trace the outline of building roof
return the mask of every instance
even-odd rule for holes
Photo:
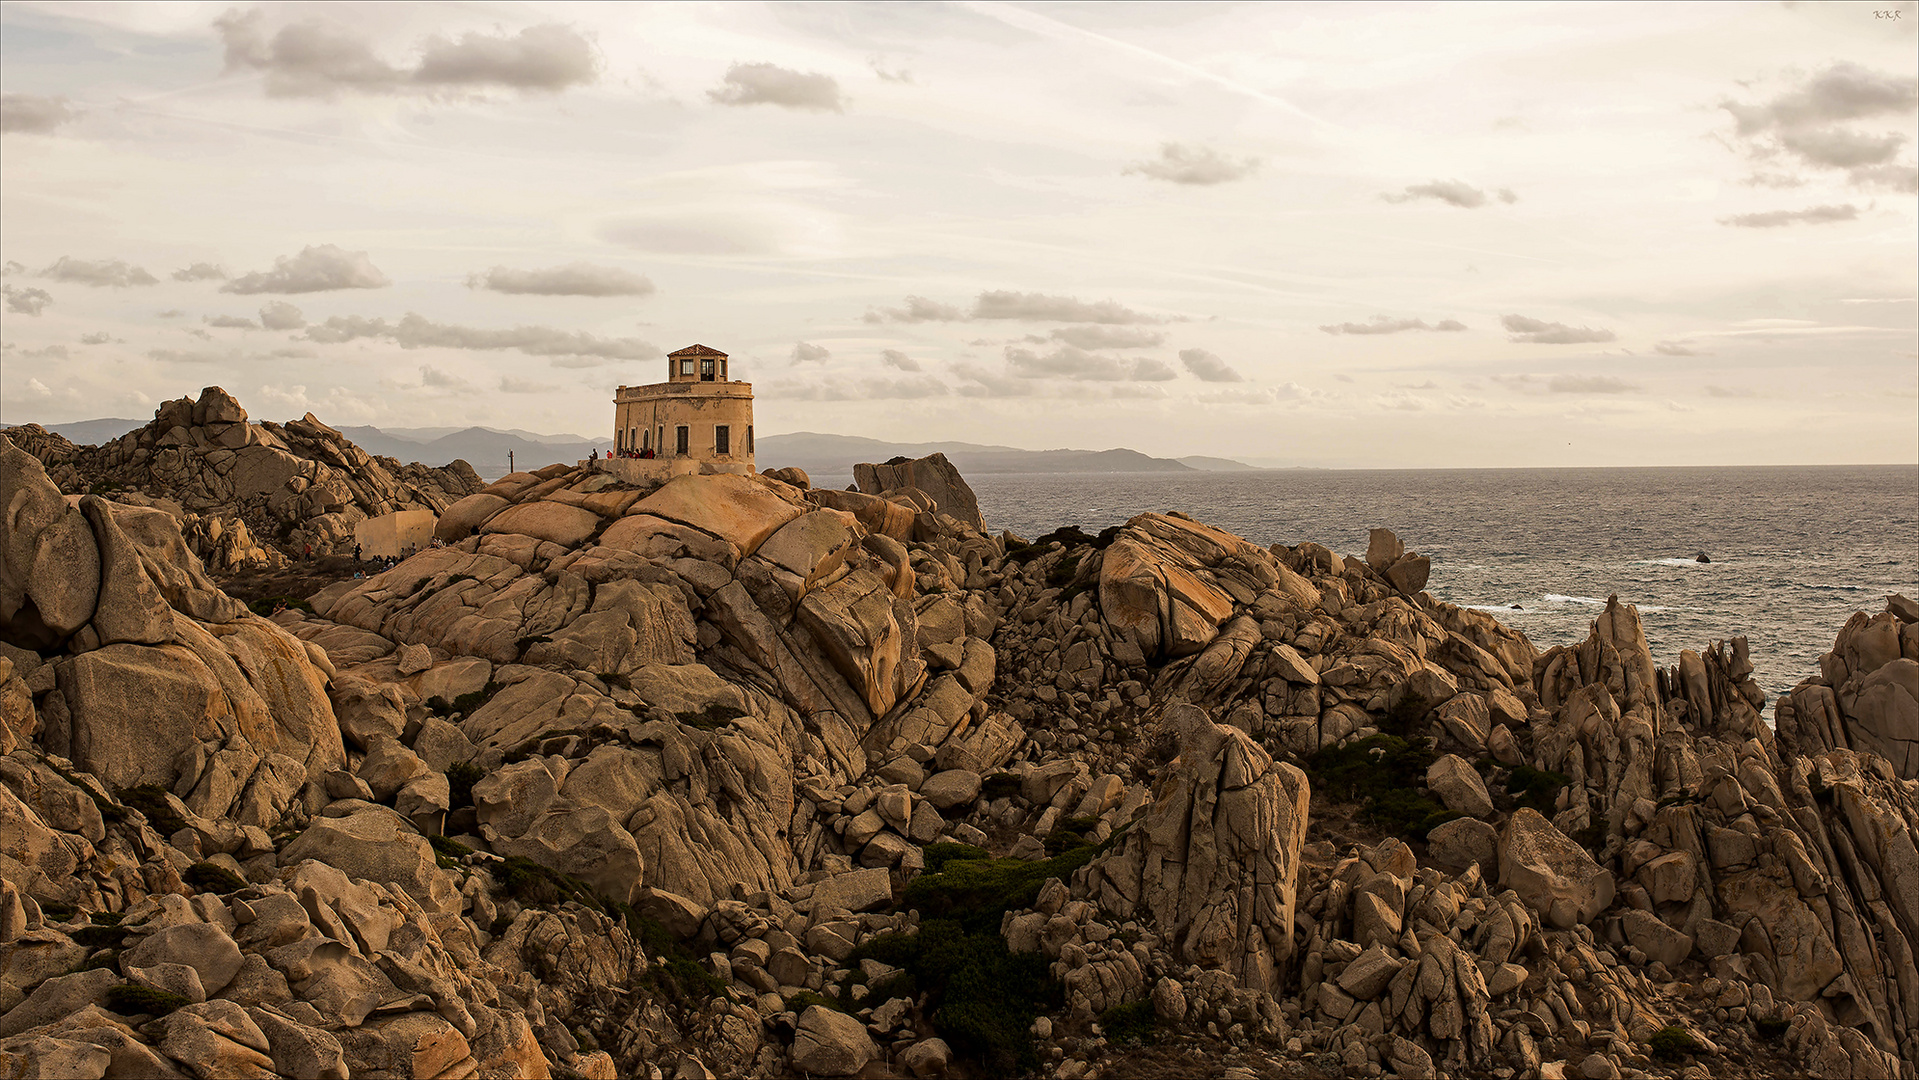
[[[706,356],[727,357],[725,353],[702,344],[696,344],[668,353],[668,357],[699,356]]]

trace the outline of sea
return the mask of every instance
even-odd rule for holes
[[[1297,470],[1185,473],[968,475],[988,526],[1031,538],[1069,524],[1093,533],[1144,512],[1175,510],[1263,545],[1316,541],[1342,554],[1364,554],[1372,527],[1391,528],[1407,546],[1433,560],[1428,590],[1436,599],[1491,612],[1542,649],[1582,640],[1610,594],[1638,608],[1656,664],[1672,666],[1683,648],[1701,649],[1741,634],[1748,638],[1757,681],[1770,699],[1818,672],[1818,659],[1854,611],[1881,612],[1890,593],[1919,597],[1919,466],[1418,470]]]

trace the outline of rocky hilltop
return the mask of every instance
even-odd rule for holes
[[[6,438],[41,462],[53,483],[65,493],[102,495],[115,502],[161,508],[175,514],[195,554],[216,571],[271,568],[304,554],[350,554],[355,548],[355,526],[365,519],[400,510],[429,510],[435,513],[484,485],[464,460],[437,468],[368,455],[338,431],[309,414],[285,424],[251,421],[239,402],[220,387],[208,387],[197,400],[184,397],[161,404],[150,423],[99,446],[80,447],[34,424],[6,430]]]
[[[1093,537],[1069,529],[1035,540],[984,531],[965,481],[941,458],[860,470],[860,491],[815,491],[799,470],[679,478],[645,489],[565,465],[516,474],[439,506],[439,547],[265,620],[218,591],[168,513],[62,492],[42,460],[0,440],[0,822],[0,1071],[17,1076],[561,1077],[892,1076],[1908,1077],[1919,1075],[1919,609],[1901,597],[1847,624],[1817,674],[1776,705],[1776,734],[1738,637],[1656,667],[1632,606],[1610,602],[1582,644],[1539,652],[1519,633],[1422,593],[1430,565],[1382,530],[1362,556],[1310,544],[1264,548],[1177,514],[1147,514]],[[210,460],[192,433],[245,422],[172,411],[170,460]],[[248,425],[221,449],[293,448],[284,428]],[[329,510],[374,489],[363,468],[342,461]],[[120,462],[158,449],[131,435]]]

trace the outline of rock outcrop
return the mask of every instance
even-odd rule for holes
[[[78,447],[33,425],[9,431],[16,446],[39,459],[61,492],[105,494],[114,500],[168,509],[181,519],[197,556],[221,570],[281,566],[287,554],[352,553],[357,523],[397,510],[422,509],[439,513],[483,484],[463,461],[438,469],[370,456],[311,414],[284,424],[251,421],[240,403],[220,387],[207,387],[197,399],[181,398],[162,404],[149,424],[98,447]]]
[[[815,491],[797,470],[629,487],[595,471],[553,465],[443,500],[437,547],[262,620],[217,589],[167,510],[60,493],[39,462],[66,470],[87,453],[42,438],[33,456],[0,442],[0,489],[10,522],[0,553],[0,1066],[9,1075],[588,1076],[1041,1074],[1066,1080],[1166,1068],[1268,1074],[1306,1067],[1403,1076],[1914,1076],[1919,790],[1907,767],[1913,605],[1849,622],[1818,675],[1777,704],[1775,736],[1739,638],[1656,666],[1633,608],[1610,602],[1583,642],[1538,653],[1521,634],[1421,593],[1431,566],[1382,529],[1359,557],[1308,544],[1264,548],[1178,515],[1142,515],[1095,538],[1067,529],[1036,542],[984,533],[965,482],[937,459],[869,467],[858,492]],[[166,450],[293,448],[287,435],[203,394]]]

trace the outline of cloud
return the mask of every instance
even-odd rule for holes
[[[90,261],[64,256],[41,271],[40,275],[54,280],[91,286],[123,288],[158,284],[158,279],[142,268],[131,266],[122,260],[106,260]]]
[[[63,97],[49,97],[20,93],[0,94],[0,133],[13,132],[49,134],[82,114]]]
[[[1216,383],[1243,382],[1244,377],[1218,356],[1203,349],[1193,348],[1181,350],[1179,356],[1186,369],[1202,381]]]
[[[962,362],[952,366],[952,372],[972,384],[959,386],[959,392],[962,396],[977,397],[1009,397],[1026,396],[1034,392],[1035,384],[1023,379],[1013,377],[1003,372],[994,371],[981,365]]]
[[[1563,323],[1549,322],[1518,315],[1507,315],[1502,318],[1502,325],[1511,335],[1509,341],[1538,344],[1577,344],[1610,342],[1616,340],[1616,335],[1610,330],[1585,327],[1573,327]]]
[[[1919,192],[1919,167],[1899,164],[1884,164],[1853,170],[1849,176],[1849,181],[1856,186],[1865,189],[1881,189],[1910,194]]]
[[[219,291],[237,294],[293,294],[334,290],[382,288],[391,284],[390,280],[372,264],[366,252],[350,252],[331,244],[304,247],[298,255],[276,257],[273,270],[252,272],[230,280]]]
[[[4,264],[0,264],[0,276],[11,276],[18,273],[23,273],[26,269],[25,265],[13,260],[7,260]]]
[[[467,287],[511,294],[602,297],[651,295],[656,288],[647,277],[621,268],[576,262],[565,266],[534,270],[517,270],[497,265],[484,273],[470,276]]]
[[[559,389],[558,385],[536,382],[531,380],[519,379],[508,376],[501,379],[499,386],[500,392],[519,394],[532,394],[550,392]]]
[[[1853,169],[1852,182],[1861,186],[1883,186],[1889,178],[1896,191],[1905,170],[1882,174],[1873,170],[1890,165],[1907,138],[1904,130],[1871,134],[1835,125],[1878,117],[1899,118],[1902,130],[1919,100],[1919,79],[1877,72],[1851,62],[1838,62],[1767,102],[1752,104],[1724,100],[1720,105],[1734,118],[1736,135],[1746,140],[1750,155],[1763,159],[1785,153],[1815,167]]]
[[[1660,355],[1679,357],[1688,357],[1711,354],[1702,353],[1691,347],[1690,343],[1682,341],[1659,341],[1654,344],[1653,351]]]
[[[234,351],[192,350],[179,350],[156,348],[148,351],[147,356],[154,360],[167,363],[200,364],[215,364],[239,361],[241,357],[239,353]]]
[[[113,339],[109,333],[102,331],[82,335],[79,339],[82,344],[94,345],[111,343]]]
[[[203,317],[203,321],[206,325],[218,328],[224,328],[254,330],[261,327],[251,319],[235,316],[219,315]]]
[[[360,339],[387,340],[405,349],[436,347],[476,350],[516,350],[529,355],[556,357],[592,357],[604,360],[657,360],[662,354],[658,347],[636,338],[604,338],[585,333],[540,326],[523,326],[507,329],[482,329],[434,322],[412,312],[393,324],[384,319],[337,315],[307,328],[304,338],[319,343],[339,343]],[[556,362],[556,366],[598,366],[593,364],[569,364]]]
[[[260,323],[266,330],[294,330],[304,328],[307,324],[300,309],[288,301],[268,301],[259,309]]]
[[[1392,334],[1412,330],[1447,332],[1459,332],[1468,329],[1464,324],[1452,319],[1447,319],[1431,325],[1420,319],[1394,318],[1383,315],[1376,315],[1367,323],[1350,322],[1319,326],[1320,330],[1329,334],[1366,335]]]
[[[1758,396],[1753,389],[1745,387],[1727,387],[1715,385],[1708,385],[1704,387],[1708,396],[1715,398],[1749,398]]]
[[[513,35],[468,33],[456,39],[434,36],[419,43],[420,63],[411,69],[392,65],[378,55],[371,40],[337,23],[310,19],[285,26],[268,37],[264,10],[231,11],[214,22],[224,41],[226,70],[264,72],[269,97],[332,97],[343,91],[378,94],[432,91],[442,88],[494,88],[553,92],[598,80],[600,63],[592,42],[573,29],[553,23],[528,27]]]
[[[0,286],[0,296],[5,296],[5,303],[7,311],[38,317],[53,300],[50,294],[41,288],[7,286]]]
[[[36,378],[30,378],[25,386],[30,396],[37,398],[46,398],[51,397],[52,392],[46,385]]]
[[[1547,390],[1552,393],[1600,394],[1617,394],[1639,392],[1640,387],[1620,379],[1608,376],[1586,376],[1563,374],[1554,376],[1547,383]]]
[[[886,70],[880,57],[869,60],[869,65],[877,77],[883,81],[909,85],[918,85],[911,71],[903,67],[892,71]]]
[[[197,262],[185,267],[174,271],[169,275],[173,280],[187,282],[205,280],[223,280],[229,276],[223,267],[205,262]]]
[[[1090,325],[1061,327],[1050,331],[1049,338],[1085,349],[1114,348],[1155,348],[1164,342],[1165,334],[1137,327],[1094,324]]]
[[[1739,135],[1751,135],[1774,129],[1792,129],[1910,111],[1919,101],[1919,80],[1875,72],[1851,62],[1838,62],[1811,78],[1805,84],[1761,105],[1748,105],[1727,101],[1721,105],[1735,117]]]
[[[557,92],[574,85],[589,85],[598,79],[600,63],[592,42],[574,29],[551,23],[524,28],[512,37],[467,33],[456,39],[435,37],[426,41],[418,69],[413,74],[413,82],[423,85],[490,87]]]
[[[905,300],[905,306],[900,308],[869,309],[862,319],[868,323],[894,322],[915,323],[934,321],[960,321],[967,317],[957,306],[940,303],[921,296],[907,296]]]
[[[783,399],[823,401],[908,400],[950,396],[953,388],[936,377],[922,374],[898,379],[881,378],[863,379],[830,379],[822,383],[781,387],[778,392]]]
[[[835,79],[825,74],[792,70],[763,62],[732,65],[724,76],[722,85],[707,92],[708,98],[717,104],[731,106],[770,104],[788,108],[843,112],[845,100]]]
[[[1773,228],[1799,224],[1824,224],[1855,220],[1858,216],[1858,208],[1850,204],[1814,206],[1801,210],[1782,210],[1735,215],[1718,219],[1721,224],[1737,227],[1752,228]]]
[[[882,361],[888,366],[907,372],[917,373],[923,370],[919,362],[900,350],[892,349],[884,349],[882,353]]]
[[[421,365],[420,370],[421,380],[420,387],[427,389],[439,389],[462,393],[472,392],[474,388],[466,380],[431,365]]]
[[[157,312],[155,317],[164,319],[177,318],[187,314],[183,309],[174,308]]]
[[[824,361],[832,355],[825,347],[805,342],[797,342],[792,352],[792,362],[796,365],[803,363]]]
[[[1116,399],[1144,399],[1151,400],[1166,399],[1168,395],[1162,386],[1148,383],[1130,383],[1113,386],[1108,389],[1108,397]]]
[[[19,355],[24,358],[33,359],[69,359],[70,355],[66,346],[61,344],[50,344],[40,348],[23,350]]]
[[[1805,185],[1807,181],[1803,177],[1791,174],[1755,171],[1740,182],[1748,186],[1761,187],[1778,190],[1797,188]]]
[[[1426,183],[1407,186],[1402,192],[1381,194],[1381,198],[1389,202],[1402,203],[1418,199],[1435,199],[1459,208],[1474,209],[1484,206],[1489,200],[1488,193],[1456,179],[1442,181],[1436,180]],[[1505,203],[1515,203],[1518,197],[1509,189],[1501,188],[1492,196]]]
[[[1176,372],[1162,361],[1146,358],[1130,360],[1100,355],[1067,344],[1045,356],[1028,349],[1008,347],[1005,351],[1008,372],[1024,379],[1061,378],[1077,381],[1164,381],[1176,378]]]
[[[1903,133],[1893,132],[1875,136],[1839,128],[1804,131],[1788,131],[1781,134],[1780,141],[1783,146],[1810,164],[1827,167],[1851,169],[1890,163],[1905,140]]]
[[[1136,312],[1111,300],[1088,302],[1072,297],[1010,291],[986,291],[976,298],[971,318],[1116,324],[1160,323],[1167,320]]]
[[[1122,170],[1122,175],[1135,174],[1184,185],[1212,185],[1244,179],[1254,174],[1261,164],[1258,158],[1235,159],[1209,147],[1168,142],[1161,145],[1158,158],[1130,164]]]
[[[277,359],[312,359],[318,356],[317,351],[309,348],[295,346],[274,349],[268,355]]]

